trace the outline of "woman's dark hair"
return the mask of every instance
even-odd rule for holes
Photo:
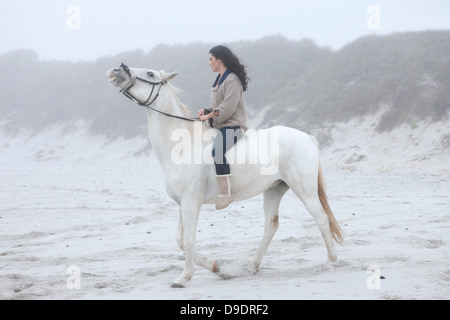
[[[219,45],[212,48],[209,53],[217,59],[222,60],[225,65],[229,70],[237,75],[240,80],[243,87],[243,91],[248,91],[248,83],[250,80],[247,73],[245,65],[241,64],[238,57],[228,48],[221,45]]]

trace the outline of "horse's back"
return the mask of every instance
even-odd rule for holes
[[[240,199],[252,197],[286,180],[287,176],[308,174],[311,170],[315,170],[317,175],[318,165],[318,148],[314,138],[305,133],[295,129],[287,127],[279,126],[255,131],[255,130],[246,131],[245,138],[240,140],[226,155],[231,166],[232,178],[232,185],[236,198]]]
[[[267,149],[279,153],[280,161],[294,153],[300,153],[305,157],[317,157],[318,153],[319,145],[316,139],[310,135],[297,129],[283,126],[278,126],[266,129],[258,130],[257,131],[253,130],[246,132],[245,136],[246,144],[249,148],[261,152],[267,151]]]

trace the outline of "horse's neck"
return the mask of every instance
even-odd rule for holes
[[[149,109],[147,110],[148,116],[148,125],[149,135],[153,150],[163,168],[169,170],[170,166],[173,162],[171,158],[172,148],[174,141],[172,141],[172,135],[177,130],[188,130],[185,132],[190,132],[192,124],[190,122],[170,117],[159,113],[153,110]],[[172,115],[185,116],[186,111],[179,101],[173,96],[169,94],[162,94],[161,96],[152,107],[157,110],[160,110]]]

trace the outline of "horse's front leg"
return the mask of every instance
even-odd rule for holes
[[[208,260],[195,252],[195,246],[198,222],[201,205],[201,201],[196,201],[191,198],[182,201],[181,204],[180,219],[177,236],[178,245],[185,251],[185,266],[181,276],[176,279],[172,285],[175,288],[182,288],[190,281],[194,273],[195,263],[204,266],[210,270],[217,272],[218,270],[217,263],[208,261]]]
[[[184,230],[183,225],[183,220],[181,207],[180,206],[179,215],[178,224],[176,237],[176,241],[180,249],[184,251],[183,236],[184,232],[182,231]]]
[[[207,259],[207,258],[200,254],[195,251],[195,243],[194,241],[193,257],[195,264],[203,267],[214,273],[218,273],[220,269],[219,268],[217,261],[211,261]],[[179,218],[177,230],[176,240],[179,247],[185,252],[184,224],[185,219],[183,219],[183,211],[180,206]],[[182,287],[182,284],[178,283],[178,278],[177,281],[171,286],[176,287]],[[197,216],[197,222],[195,222],[195,226],[197,226],[198,220]]]
[[[177,237],[178,245],[185,251],[185,265],[182,274],[176,279],[172,285],[173,288],[185,288],[186,283],[190,281],[194,273],[194,263],[195,245],[199,212],[199,205],[192,202],[190,203],[181,204],[181,209],[180,218],[182,222],[179,222]],[[182,244],[179,238],[178,237],[182,237]]]

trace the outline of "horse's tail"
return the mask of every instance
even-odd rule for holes
[[[333,239],[339,244],[343,245],[344,241],[341,228],[340,227],[332,212],[332,211],[328,203],[325,185],[325,182],[321,166],[319,163],[318,187],[318,195],[323,208],[327,215],[329,220],[329,224]]]

